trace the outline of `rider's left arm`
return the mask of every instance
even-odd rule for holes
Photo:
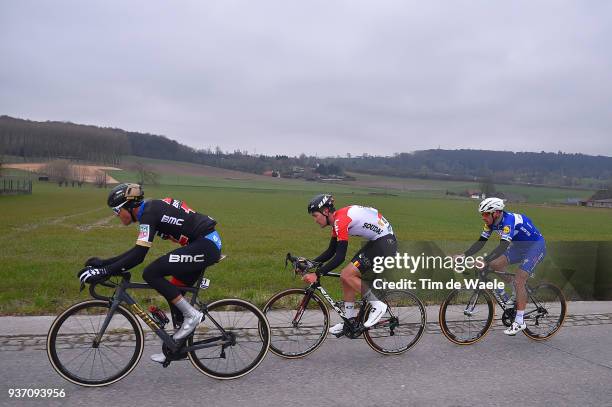
[[[119,274],[124,271],[128,270],[138,265],[143,262],[146,255],[150,247],[139,245],[135,245],[133,248],[124,253],[111,264],[106,265],[106,269],[108,270],[109,274]]]
[[[348,240],[341,240],[337,242],[336,251],[334,257],[322,266],[320,267],[318,271],[321,275],[325,275],[342,264],[345,260],[348,246]]]
[[[484,259],[485,262],[488,263],[494,260],[504,254],[508,248],[511,242],[511,241],[503,239],[501,239],[499,244],[491,253],[487,255]]]

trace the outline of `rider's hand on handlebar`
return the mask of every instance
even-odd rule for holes
[[[89,266],[79,271],[77,275],[81,283],[87,283],[92,284],[101,282],[107,280],[111,276],[107,269],[103,267],[96,268]]]
[[[302,280],[309,284],[312,284],[316,282],[317,281],[317,277],[316,273],[308,273],[304,275],[303,274]]]

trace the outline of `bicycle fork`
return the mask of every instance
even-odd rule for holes
[[[471,317],[477,312],[475,308],[480,294],[480,293],[477,289],[472,295],[469,300],[468,304],[464,310],[464,315]]]

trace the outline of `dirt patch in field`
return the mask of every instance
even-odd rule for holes
[[[83,174],[85,182],[92,183],[96,182],[98,175],[106,171],[121,170],[120,168],[106,166],[88,165],[70,165],[73,171]],[[49,163],[15,163],[11,164],[4,164],[4,168],[9,168],[23,170],[31,172],[40,173],[44,166],[45,166]],[[106,173],[106,184],[119,183],[116,179]]]

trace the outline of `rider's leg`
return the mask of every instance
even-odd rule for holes
[[[361,292],[361,278],[360,273],[358,269],[353,263],[348,263],[342,270],[340,274],[340,279],[342,287],[343,293],[343,297],[344,301],[354,302],[356,297],[356,293]]]
[[[220,251],[214,243],[207,239],[199,239],[186,246],[177,249],[157,259],[144,270],[143,277],[148,283],[165,297],[169,302],[173,304],[183,313],[184,319],[180,329],[174,335],[174,339],[182,339],[188,336],[195,328],[200,321],[202,313],[194,308],[181,294],[178,288],[169,282],[165,277],[171,275],[185,282],[193,283],[199,276],[203,269],[217,261],[220,256]]]
[[[357,312],[354,307],[357,292],[360,292],[361,288],[361,282],[360,273],[356,266],[352,263],[348,263],[342,270],[340,274],[340,278],[343,294],[345,317],[349,319],[357,316]],[[340,322],[329,329],[329,332],[336,335],[342,333],[344,326],[344,322]]]
[[[522,330],[526,328],[523,318],[528,298],[526,287],[527,279],[534,274],[535,268],[544,257],[546,252],[545,241],[543,239],[533,242],[523,242],[520,247],[522,254],[521,256],[514,256],[510,263],[521,263],[520,267],[515,276],[516,304],[516,314],[515,319],[511,327],[504,331],[505,334],[514,335]]]
[[[489,263],[490,268],[495,271],[501,272],[505,271],[509,264],[508,258],[503,254]],[[501,278],[507,285],[512,283],[512,279],[510,276],[502,275],[498,275],[497,277]],[[496,290],[496,291],[504,301],[508,301],[508,296],[505,290]]]
[[[523,315],[526,307],[527,299],[526,282],[529,277],[528,272],[521,269],[518,269],[515,275],[516,303],[516,307],[517,313],[515,320],[518,324],[523,324]]]

